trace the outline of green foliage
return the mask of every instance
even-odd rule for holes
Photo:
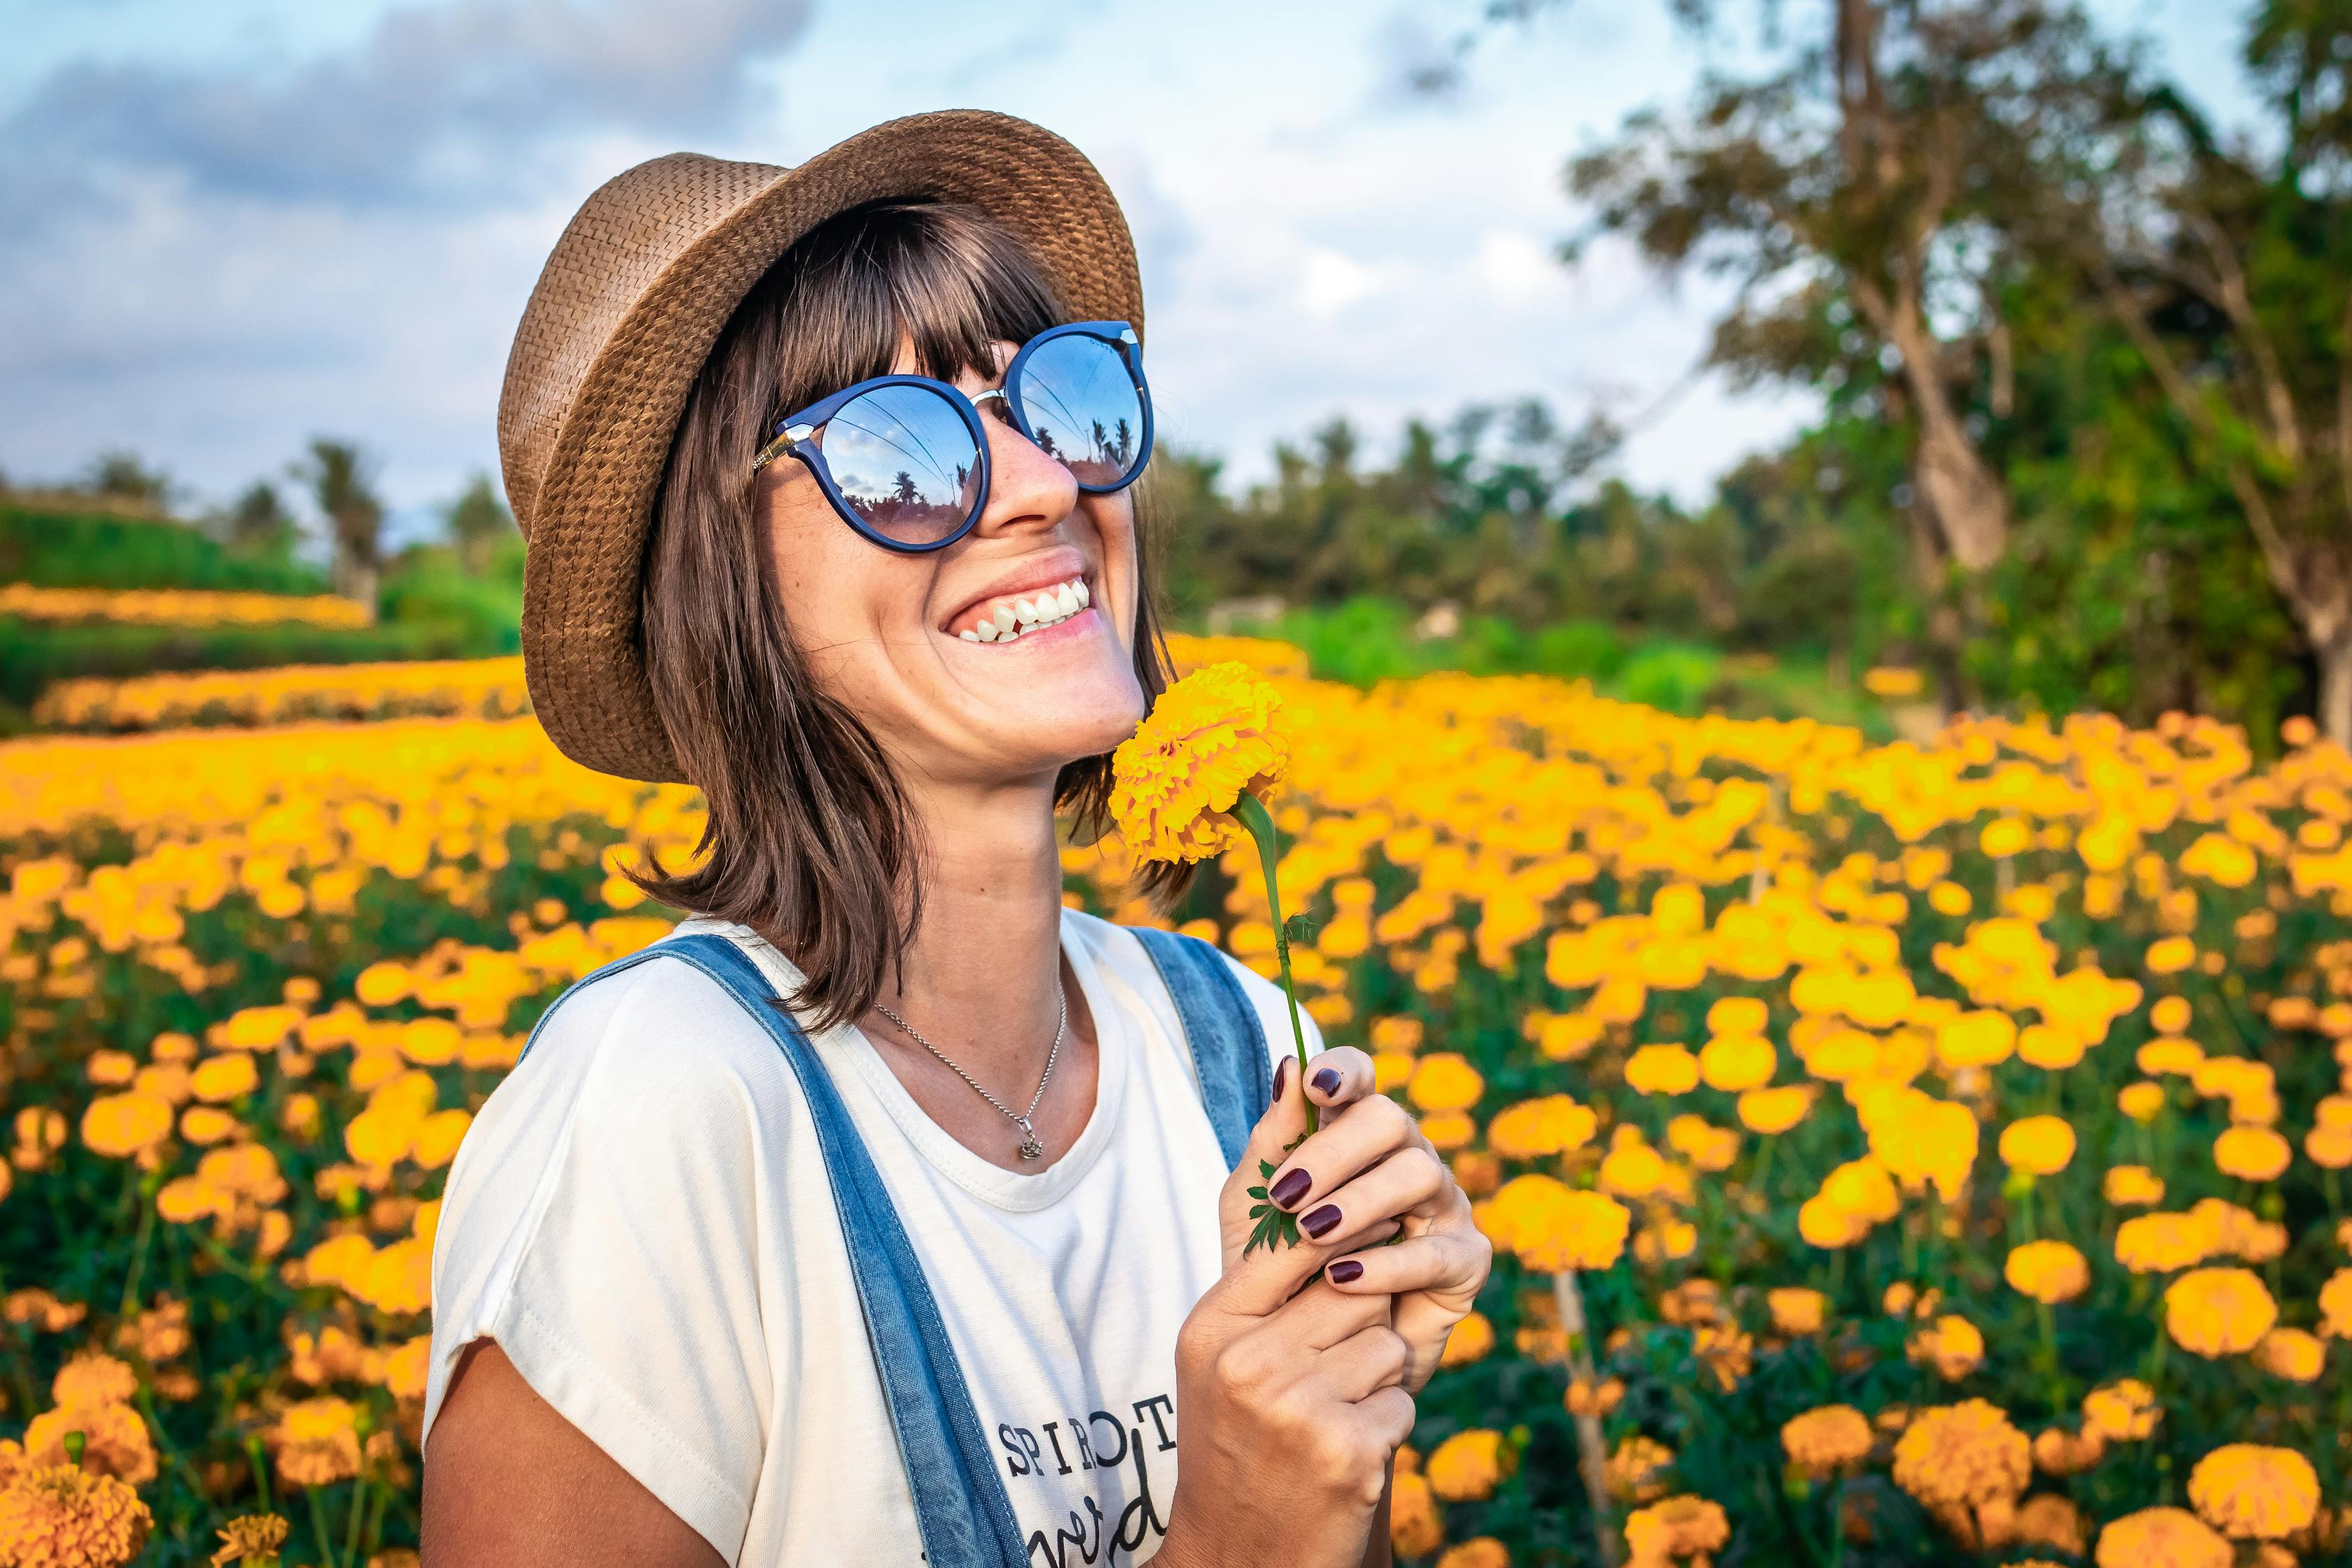
[[[323,593],[324,577],[313,569],[279,556],[238,554],[187,523],[94,512],[80,514],[48,509],[30,509],[0,501],[0,582],[22,582],[40,586],[117,589],[178,589],[301,594]]]
[[[510,528],[506,534],[477,542],[483,564],[479,573],[468,571],[463,546],[436,545],[411,547],[386,572],[379,595],[379,614],[386,625],[437,626],[482,656],[519,653],[523,542]]]
[[[125,624],[58,625],[0,617],[0,727],[21,728],[22,713],[51,682],[79,677],[125,679],[155,671],[256,668],[293,664],[341,664],[389,660],[489,657],[510,649],[501,634],[444,620],[388,623],[371,627],[343,628],[289,624],[196,627]]]

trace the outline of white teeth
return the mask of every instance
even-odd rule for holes
[[[1024,633],[1058,624],[1091,605],[1091,595],[1083,577],[1077,577],[1026,596],[1017,596],[1008,604],[1000,602],[992,611],[978,619],[972,627],[957,634],[962,640],[984,643],[1013,641]]]
[[[1039,620],[1043,613],[1038,605],[1027,598],[1021,598],[1014,601],[1013,608],[1016,617],[1024,626]]]
[[[1000,604],[993,613],[993,622],[1001,636],[1014,629],[1016,618],[1013,610],[1010,607]]]
[[[961,639],[971,642],[977,642],[981,640],[979,634],[974,630],[967,629],[959,634]]]
[[[993,619],[981,621],[975,632],[968,634],[973,637],[974,640],[985,643],[993,642],[999,639],[1000,632]]]
[[[1065,618],[1076,614],[1080,607],[1071,585],[1064,583],[1055,593],[1055,605],[1061,616]]]
[[[1080,608],[1088,607],[1091,602],[1090,591],[1083,577],[1073,581],[1070,586],[1073,596]]]

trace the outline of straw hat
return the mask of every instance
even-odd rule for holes
[[[498,416],[501,466],[509,505],[528,542],[522,636],[528,685],[540,721],[562,752],[593,769],[653,782],[684,779],[656,711],[638,640],[639,584],[656,489],[690,385],[727,320],[769,266],[819,222],[870,200],[916,196],[955,201],[981,209],[1025,241],[1075,319],[1143,320],[1133,242],[1118,205],[1090,161],[1063,139],[1020,119],[986,111],[951,110],[900,118],[864,132],[793,168],[678,153],[640,163],[592,194],[559,239],[524,310],[510,353]]]

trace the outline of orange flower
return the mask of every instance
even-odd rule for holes
[[[0,1493],[0,1561],[33,1568],[119,1568],[142,1553],[152,1527],[152,1515],[131,1487],[121,1480],[68,1465],[43,1465],[20,1472]]]
[[[1784,1424],[1781,1430],[1782,1444],[1793,1467],[1812,1480],[1824,1479],[1857,1466],[1867,1456],[1875,1439],[1869,1422],[1859,1411],[1849,1405],[1832,1405],[1809,1411]]]
[[[2277,1307],[2258,1276],[2242,1268],[2198,1268],[2181,1276],[2168,1287],[2164,1299],[2168,1329],[2175,1342],[2195,1353],[2210,1359],[2252,1350],[2275,1323]]]
[[[2095,1559],[2098,1568],[2230,1568],[2234,1557],[2227,1542],[2190,1512],[2177,1508],[2160,1507],[2142,1510],[2110,1522],[2100,1534]]]
[[[2189,1481],[2189,1496],[2200,1517],[2226,1535],[2240,1539],[2278,1540],[2308,1527],[2316,1515],[2319,1500],[2318,1479],[2310,1462],[2300,1453],[2283,1447],[2241,1443],[2215,1448],[2197,1463]]]
[[[1274,688],[1243,663],[1224,662],[1196,670],[1162,692],[1137,732],[1114,752],[1110,808],[1120,833],[1135,854],[1143,859],[1189,862],[1212,858],[1238,840],[1242,829],[1226,815],[1244,792],[1261,795],[1283,776],[1289,761],[1288,744],[1276,724],[1282,700]]]
[[[2076,1248],[2063,1242],[2045,1239],[2025,1243],[2011,1250],[2005,1267],[2005,1277],[2013,1289],[2033,1300],[2048,1304],[2074,1300],[2089,1289],[2090,1278],[2086,1261]]]

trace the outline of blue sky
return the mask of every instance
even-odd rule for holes
[[[104,446],[129,446],[163,463],[202,502],[283,468],[313,432],[356,437],[379,458],[383,486],[412,531],[477,468],[496,468],[492,417],[510,329],[551,241],[586,191],[633,161],[678,148],[791,163],[872,122],[920,109],[976,105],[1028,116],[1072,139],[1101,166],[1126,208],[1144,260],[1153,379],[1167,437],[1223,454],[1242,479],[1264,473],[1269,446],[1344,411],[1381,447],[1404,416],[1534,394],[1572,416],[1597,405],[1643,418],[1617,468],[1638,485],[1699,499],[1718,472],[1804,418],[1804,399],[1783,392],[1735,396],[1694,371],[1715,297],[1703,283],[1670,289],[1607,243],[1568,269],[1551,253],[1579,220],[1559,184],[1562,161],[1642,104],[1679,102],[1707,55],[1665,22],[1664,0],[1569,0],[1534,23],[1488,35],[1451,96],[1413,95],[1403,79],[1475,20],[1480,0],[1331,3],[845,0],[0,0],[0,468],[20,480],[70,476]],[[2196,94],[2226,117],[2242,109],[2231,64],[2239,7],[2189,0],[2104,0],[2108,22],[2146,33]],[[1802,29],[1817,0],[1785,0],[1790,26]]]

